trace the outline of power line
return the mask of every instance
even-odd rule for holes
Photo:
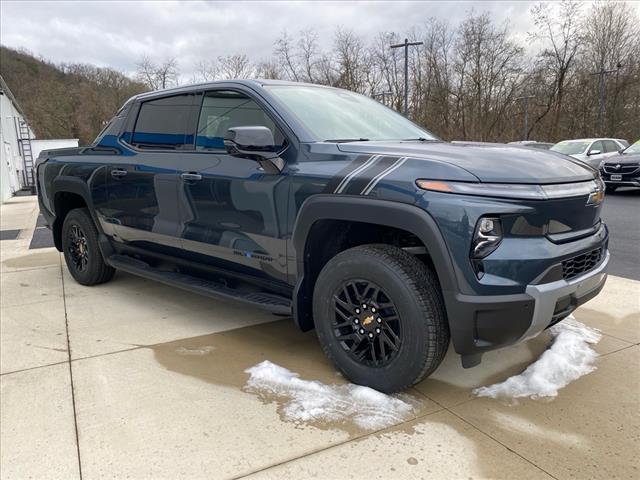
[[[604,76],[619,72],[620,68],[622,68],[622,64],[618,63],[615,69],[608,70],[604,70],[604,68],[597,72],[590,73],[591,76],[598,75],[599,77],[599,100],[598,123],[598,132],[601,136],[603,133],[603,115],[604,107],[605,87]]]
[[[524,140],[528,140],[528,121],[529,101],[530,99],[534,99],[536,97],[534,95],[530,95],[526,96],[517,97],[515,101],[524,100],[524,110],[525,108],[524,117]]]
[[[384,92],[374,93],[373,92],[372,96],[375,100],[376,99],[380,97],[382,98],[382,104],[386,106],[387,104],[386,100],[387,96],[391,97],[392,93],[391,91],[382,91]]]
[[[423,42],[409,42],[407,38],[405,38],[404,43],[392,45],[390,47],[391,49],[404,47],[405,51],[405,55],[404,76],[405,83],[404,88],[404,116],[408,118],[408,46],[414,46],[423,45]]]

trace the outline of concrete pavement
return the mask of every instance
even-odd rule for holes
[[[1,288],[0,383],[1,392],[0,477],[4,478],[155,478],[393,478],[637,478],[640,467],[640,282],[611,275],[603,293],[576,312],[576,319],[603,331],[596,371],[570,384],[552,401],[527,400],[511,405],[470,395],[473,387],[494,383],[521,371],[545,349],[551,339],[546,333],[527,343],[489,353],[478,368],[463,370],[452,350],[434,375],[406,393],[417,407],[414,416],[403,423],[375,432],[365,432],[350,424],[293,424],[285,420],[278,400],[261,398],[242,390],[248,376],[243,370],[266,359],[299,373],[302,378],[340,384],[345,382],[325,360],[313,332],[300,333],[291,321],[243,306],[218,302],[120,273],[109,284],[88,288],[74,283],[55,249],[27,250],[38,214],[34,197],[19,197],[2,206],[2,229],[20,229],[17,239],[0,241]]]

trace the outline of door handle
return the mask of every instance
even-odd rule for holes
[[[126,174],[127,176],[127,171],[122,169],[114,169],[110,171],[112,177],[116,178],[120,178],[125,176]]]
[[[181,173],[181,178],[186,181],[198,181],[202,179],[202,175],[197,173]]]

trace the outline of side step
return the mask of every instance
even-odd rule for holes
[[[144,262],[125,255],[116,255],[108,256],[107,263],[116,269],[190,291],[217,299],[238,301],[282,315],[288,315],[292,313],[291,300],[278,295],[260,292],[240,292],[221,284],[180,273],[163,271],[156,269]]]

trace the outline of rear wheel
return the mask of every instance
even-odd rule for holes
[[[449,344],[449,332],[442,297],[436,277],[422,262],[399,248],[386,245],[365,245],[344,251],[329,261],[319,275],[314,292],[314,316],[317,334],[324,351],[340,371],[353,382],[387,392],[401,391],[418,382],[433,372],[443,359]]]
[[[62,229],[62,246],[66,264],[73,278],[80,284],[89,286],[107,282],[113,277],[115,270],[105,263],[99,248],[98,232],[87,208],[78,208],[70,211],[65,218]]]

